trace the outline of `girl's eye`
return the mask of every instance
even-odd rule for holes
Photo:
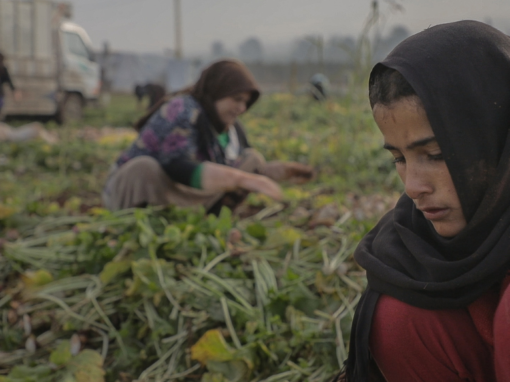
[[[444,159],[442,153],[438,154],[432,155],[429,155],[429,159],[436,161],[442,161]]]
[[[395,157],[392,162],[392,163],[397,164],[401,164],[405,163],[405,159],[404,156],[399,156],[401,157]]]

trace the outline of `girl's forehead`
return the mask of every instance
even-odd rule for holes
[[[401,123],[411,118],[414,119],[418,118],[426,120],[428,124],[427,114],[420,101],[416,96],[412,96],[399,99],[389,104],[382,104],[378,103],[373,106],[373,114],[376,122],[383,121],[387,123],[391,121],[394,123]]]
[[[412,99],[405,98],[388,105],[375,104],[373,111],[374,119],[383,135],[385,140],[385,144],[399,149],[403,149],[410,146],[415,142],[434,137],[434,134],[429,122],[425,111],[421,105]]]

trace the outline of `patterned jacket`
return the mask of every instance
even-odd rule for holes
[[[210,122],[197,100],[190,95],[182,95],[173,98],[162,106],[158,111],[154,113],[140,131],[139,136],[127,150],[121,154],[116,163],[121,166],[132,158],[143,155],[147,155],[156,159],[170,178],[175,181],[186,185],[190,185],[192,175],[197,166],[204,161],[209,161],[233,166],[234,164],[226,158],[225,151],[221,146],[218,140],[218,134]],[[237,136],[239,153],[245,148],[249,147],[248,141],[241,125],[237,121],[231,129]]]

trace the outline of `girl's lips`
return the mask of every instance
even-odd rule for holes
[[[435,220],[439,220],[445,217],[449,212],[449,208],[427,208],[421,210],[423,213],[426,219],[433,221]]]

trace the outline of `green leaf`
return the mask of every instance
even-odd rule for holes
[[[300,278],[300,276],[294,272],[289,268],[288,268],[285,276],[287,280],[291,281],[296,280]]]
[[[194,243],[195,243],[197,247],[201,248],[203,246],[207,246],[208,242],[208,240],[206,236],[202,233],[200,232],[196,234],[194,238]]]
[[[217,227],[216,227],[222,234],[226,235],[232,227],[232,213],[230,209],[224,206],[221,209],[220,214],[218,218]]]
[[[126,295],[130,296],[136,293],[139,293],[148,297],[153,297],[155,293],[161,291],[160,281],[157,272],[157,267],[160,267],[164,278],[167,280],[175,277],[175,273],[174,264],[163,259],[152,260],[150,259],[141,259],[131,263],[131,268],[134,275],[133,283],[126,293]]]
[[[206,365],[208,370],[214,373],[220,373],[224,376],[226,381],[231,382],[239,382],[248,381],[250,376],[251,372],[248,366],[244,360],[232,360],[226,362],[208,361]]]
[[[157,238],[146,216],[138,210],[134,212],[137,219],[137,224],[140,230],[139,239],[140,245],[145,248]]]
[[[76,382],[76,379],[73,374],[69,373],[70,372],[65,372],[58,380],[58,382]]]
[[[107,284],[117,276],[126,272],[131,268],[131,260],[121,260],[123,261],[111,262],[107,263],[104,267],[102,272],[100,273],[99,277],[103,284]]]
[[[38,382],[47,377],[51,374],[52,371],[49,366],[41,365],[35,367],[23,366],[15,366],[6,378],[5,382]]]
[[[70,342],[67,340],[63,340],[51,354],[50,357],[50,362],[58,366],[62,366],[67,364],[68,362],[72,357],[70,346]]]
[[[250,224],[246,229],[246,232],[253,237],[262,241],[266,239],[267,235],[266,229],[262,224],[257,222],[257,223]]]
[[[173,248],[178,245],[181,241],[182,238],[181,231],[177,226],[173,225],[169,225],[165,227],[165,229],[163,235],[160,239],[161,244],[162,243],[166,243],[165,248],[169,249]]]
[[[205,373],[202,377],[201,382],[229,382],[223,375],[222,373]]]
[[[250,373],[254,369],[256,361],[256,356],[255,347],[256,347],[253,343],[252,345],[248,345],[241,348],[237,350],[236,349],[235,356],[234,356],[236,360],[242,360],[246,365]]]
[[[149,234],[146,232],[141,232],[139,236],[139,241],[141,246],[144,248],[148,247],[148,246],[152,241],[154,237],[154,236]]]

